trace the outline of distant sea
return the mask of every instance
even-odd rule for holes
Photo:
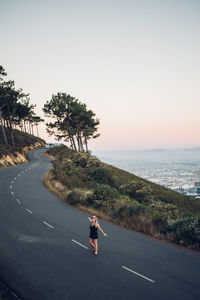
[[[196,193],[197,189],[196,186],[200,180],[200,147],[196,148],[166,150],[164,149],[158,149],[139,151],[93,151],[92,154],[98,157],[102,161],[134,174],[138,176],[175,190],[184,190],[185,193]]]

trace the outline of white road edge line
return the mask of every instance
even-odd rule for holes
[[[149,278],[134,271],[124,266],[121,266],[122,268],[137,275],[138,276],[143,278],[153,283],[155,282],[155,281]]]
[[[73,242],[81,246],[86,249],[87,249],[89,248],[85,246],[73,239],[72,240]]]
[[[44,224],[53,229],[55,228],[48,223],[44,221],[42,221]]]
[[[20,205],[21,203],[21,201],[17,199],[16,200]]]
[[[14,197],[14,193],[12,192],[11,193]]]
[[[32,214],[34,213],[30,210],[26,208],[27,211],[31,214]]]

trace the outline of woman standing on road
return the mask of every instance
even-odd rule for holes
[[[98,229],[102,232],[104,236],[107,236],[107,234],[103,232],[103,231],[100,226],[97,220],[97,217],[96,216],[92,216],[92,219],[88,217],[88,218],[91,223],[90,225],[90,229],[89,244],[94,248],[94,252],[93,252],[96,256],[98,253]]]

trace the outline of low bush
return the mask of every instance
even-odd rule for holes
[[[115,181],[113,177],[112,178],[112,173],[104,167],[90,167],[86,169],[86,172],[88,176],[89,176],[95,181],[100,184],[111,185],[111,186],[115,186]]]
[[[93,193],[93,194],[88,197],[88,203],[96,208],[110,208],[117,199],[119,196],[118,192],[117,190],[112,188],[108,185],[98,185],[94,188]]]
[[[169,233],[171,233],[172,240],[175,242],[187,247],[199,249],[197,248],[200,248],[200,218],[198,217],[185,217],[187,218],[179,219],[167,225],[169,226],[167,228]]]
[[[67,195],[66,200],[67,202],[74,205],[78,204],[80,201],[80,194],[75,191],[72,191]]]
[[[88,168],[93,167],[97,168],[101,166],[101,162],[96,158],[92,156],[88,153],[74,153],[72,158],[73,160],[74,165],[78,167],[84,168]]]
[[[129,182],[120,186],[120,192],[124,194],[130,196],[128,197],[137,199],[137,201],[142,202],[150,202],[152,199],[152,190],[150,186],[144,182],[142,180],[141,182],[132,180],[132,181]]]
[[[70,161],[65,160],[63,161],[54,161],[53,163],[54,167],[52,171],[52,172],[54,176],[55,180],[59,180],[59,181],[70,189],[78,187],[84,187],[85,185],[85,180],[87,183],[87,177],[84,172],[81,168],[75,168],[72,162]]]

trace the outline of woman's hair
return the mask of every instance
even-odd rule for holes
[[[96,219],[96,220],[95,224],[96,222],[95,227],[96,227],[100,226],[99,225],[97,218],[94,214],[92,217]]]

